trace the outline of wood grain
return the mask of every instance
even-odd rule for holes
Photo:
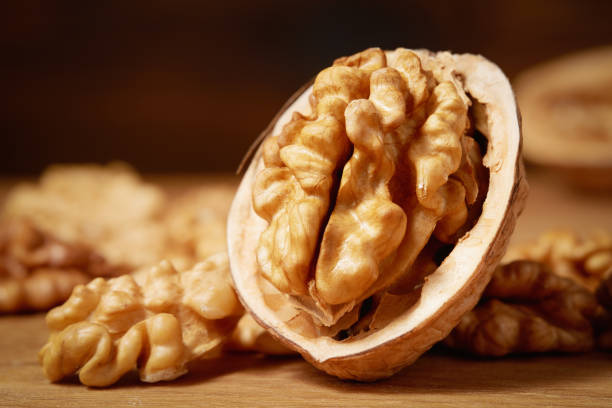
[[[74,378],[58,384],[50,384],[43,375],[35,353],[47,337],[43,315],[0,317],[0,331],[5,334],[0,339],[0,407],[107,407],[130,406],[166,407],[171,406],[199,407],[204,406],[308,406],[315,407],[338,406],[437,406],[444,407],[505,405],[510,406],[609,406],[612,402],[612,355],[600,353],[573,356],[557,355],[506,358],[497,360],[463,358],[437,350],[429,353],[391,379],[370,384],[342,381],[318,371],[299,358],[275,358],[236,354],[219,360],[208,360],[193,366],[189,374],[173,382],[153,384],[140,383],[135,374],[126,377],[109,389],[87,389]]]
[[[612,406],[612,354],[596,352],[576,355],[551,354],[494,359],[477,359],[458,356],[436,348],[390,379],[369,384],[341,381],[320,372],[299,358],[275,358],[244,354],[235,354],[194,364],[186,376],[170,383],[142,384],[134,373],[125,377],[116,385],[107,389],[92,389],[83,386],[74,378],[52,385],[43,375],[37,360],[37,352],[48,337],[43,314],[0,316],[0,407],[112,407],[127,406],[168,407],[271,406],[294,407],[302,406],[317,407],[339,406],[488,407],[500,405],[514,407],[554,406],[577,407],[599,407]],[[530,171],[531,194],[513,240],[520,241],[531,238],[552,227],[565,227],[585,231],[597,228],[612,230],[612,194],[577,192],[563,185],[554,175]],[[210,178],[161,177],[155,179],[168,187],[169,191],[176,191],[193,184],[209,182]],[[11,181],[0,182],[0,201]]]

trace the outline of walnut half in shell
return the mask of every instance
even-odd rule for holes
[[[392,375],[446,336],[464,314],[474,306],[505,249],[527,191],[520,158],[521,140],[519,119],[513,93],[505,75],[493,64],[480,56],[401,49],[386,52],[376,48],[334,61],[334,65],[320,72],[312,84],[287,104],[270,126],[239,187],[228,218],[228,243],[232,274],[239,297],[255,319],[282,342],[297,351],[317,367],[341,378],[372,380]]]

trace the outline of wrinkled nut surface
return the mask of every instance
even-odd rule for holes
[[[594,333],[592,322],[596,316],[599,308],[598,302],[592,292],[570,279],[558,275],[542,263],[527,261],[515,261],[497,268],[484,292],[480,302],[475,309],[464,315],[459,324],[443,342],[451,348],[480,355],[499,356],[516,353],[557,351],[566,352],[582,352],[591,350],[594,346]]]
[[[184,272],[177,272],[169,262],[165,261],[154,267],[108,280],[98,278],[85,285],[77,286],[66,303],[50,311],[45,318],[52,335],[38,354],[46,376],[54,382],[78,372],[81,383],[91,386],[106,386],[112,384],[128,371],[138,368],[141,381],[152,382],[173,379],[187,372],[185,365],[192,360],[213,355],[235,327],[243,311],[231,285],[226,254],[222,253],[210,257],[205,261]]]
[[[280,114],[253,159],[234,200],[228,219],[228,245],[234,283],[242,302],[261,325],[316,366],[338,377],[371,380],[391,375],[412,361],[443,337],[477,301],[504,249],[527,192],[520,159],[520,128],[514,96],[506,78],[496,66],[479,56],[400,49],[385,52],[374,48],[339,60],[319,73],[313,83]]]
[[[158,263],[165,258],[182,271],[213,254],[226,250],[225,221],[235,190],[235,184],[211,180],[201,187],[190,189],[178,194],[167,194],[158,186],[142,182],[136,172],[121,164],[111,164],[106,166],[90,165],[72,165],[52,166],[44,172],[37,183],[21,183],[11,191],[0,214],[0,313],[9,313],[24,310],[46,310],[66,300],[75,285],[86,283],[95,276],[114,276]]]
[[[581,236],[572,231],[560,230],[545,232],[534,241],[512,246],[504,257],[504,262],[510,262],[516,260],[527,260],[544,263],[558,275],[571,279],[593,291],[597,288],[602,279],[612,275],[612,235],[606,231],[595,231],[587,236]]]
[[[126,272],[120,266],[108,264],[104,258],[87,246],[62,241],[50,234],[43,232],[24,219],[2,219],[0,223],[0,313],[11,313],[27,310],[46,310],[66,300],[75,285],[86,283],[94,277],[110,277]]]
[[[100,253],[109,263],[131,267],[138,267],[159,262],[167,245],[161,220],[166,203],[166,197],[158,187],[143,182],[137,173],[126,165],[116,163],[107,166],[93,165],[65,166],[60,165],[52,166],[43,173],[37,184],[22,183],[9,192],[2,214],[7,218],[25,218],[45,232],[56,236],[63,241],[88,245]]]

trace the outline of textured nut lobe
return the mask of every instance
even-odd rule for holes
[[[506,262],[523,259],[543,263],[554,270],[556,274],[573,280],[591,290],[595,290],[602,279],[612,274],[612,234],[602,231],[595,231],[589,235],[584,237],[570,231],[554,230],[542,234],[536,241],[513,246],[504,257]]]
[[[58,304],[68,298],[75,285],[86,283],[95,276],[113,276],[124,272],[124,268],[114,265],[110,265],[97,253],[85,245],[64,242],[53,235],[43,231],[24,219],[19,218],[0,220],[0,313],[9,313],[24,310],[45,310]]]
[[[382,68],[376,71],[371,75],[370,84],[370,99],[381,117],[381,125],[384,130],[394,129],[398,126],[405,120],[406,112],[406,98],[408,94],[405,83],[398,71],[392,68]]]
[[[467,106],[460,98],[453,84],[449,82],[443,82],[434,89],[432,97],[428,103],[428,109],[431,113],[425,122],[420,133],[410,146],[409,153],[410,160],[415,163],[416,170],[417,196],[421,204],[427,208],[443,210],[445,208],[443,194],[438,191],[448,180],[449,175],[457,171],[461,162],[462,152],[460,139],[467,124]]]
[[[318,240],[320,225],[328,209],[333,180],[332,176],[342,157],[347,155],[348,143],[344,129],[344,110],[348,102],[367,93],[365,75],[356,68],[338,66],[326,69],[317,76],[313,89],[316,116],[308,118],[299,115],[286,127],[278,138],[278,159],[271,151],[266,154],[266,168],[258,175],[256,192],[253,196],[253,207],[270,224],[262,236],[257,255],[263,274],[281,290],[291,294],[306,294],[306,280]]]
[[[378,113],[373,103],[367,100],[355,100],[349,104],[345,113],[347,134],[354,147],[353,155],[344,168],[341,184],[338,192],[336,205],[324,233],[316,269],[316,287],[322,298],[330,304],[344,303],[358,298],[378,279],[380,262],[396,249],[403,237],[406,223],[406,216],[400,207],[392,202],[388,186],[389,181],[394,172],[394,165],[384,148],[382,129]],[[387,229],[391,224],[394,229]]]
[[[53,166],[44,172],[38,185],[20,184],[9,194],[3,212],[6,217],[27,219],[43,231],[53,235],[66,242],[85,244],[95,249],[111,264],[135,267],[158,262],[166,244],[163,239],[163,229],[159,223],[165,204],[165,197],[160,189],[141,180],[138,174],[128,167],[120,164],[112,164],[108,166],[89,165],[75,166]]]

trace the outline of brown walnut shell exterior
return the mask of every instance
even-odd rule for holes
[[[434,53],[424,50],[415,50],[423,62],[434,60],[454,70],[464,85],[464,89],[485,108],[487,115],[485,134],[490,142],[483,162],[490,172],[489,188],[480,218],[474,227],[461,238],[453,250],[423,286],[420,299],[414,306],[399,315],[387,326],[362,338],[342,341],[322,336],[306,337],[291,329],[265,302],[258,283],[259,277],[255,251],[260,234],[268,224],[256,214],[252,207],[252,188],[255,176],[262,166],[261,149],[256,152],[244,176],[232,205],[228,220],[228,245],[232,276],[240,299],[257,321],[282,343],[295,350],[316,367],[340,378],[370,381],[390,376],[413,362],[435,343],[445,337],[459,321],[463,314],[473,308],[505,251],[528,191],[521,159],[521,141],[520,118],[511,87],[506,77],[498,67],[481,56],[466,54]],[[277,134],[295,110],[308,112],[309,87],[276,117],[266,135]]]

